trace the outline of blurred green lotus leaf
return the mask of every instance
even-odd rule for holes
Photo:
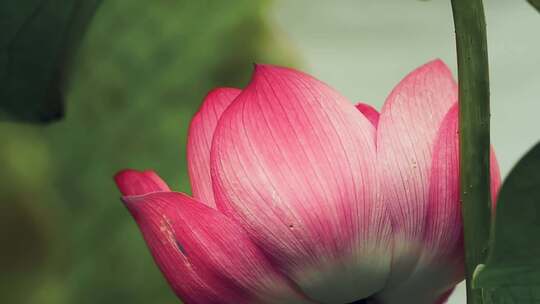
[[[122,204],[112,178],[114,173],[123,168],[155,168],[177,191],[190,192],[184,150],[190,120],[208,91],[217,86],[243,87],[249,79],[254,61],[290,65],[296,57],[280,37],[274,34],[266,18],[271,1],[234,0],[225,1],[200,0],[110,0],[102,2],[72,62],[65,96],[68,105],[64,119],[45,127],[16,123],[0,123],[0,166],[3,170],[0,179],[0,204],[4,215],[14,219],[2,223],[7,245],[19,236],[21,245],[8,247],[2,254],[27,259],[29,255],[39,255],[36,264],[12,262],[9,271],[0,270],[0,303],[56,304],[179,303],[156,267],[135,224]],[[23,256],[21,250],[30,251]]]
[[[533,6],[540,12],[540,0],[528,0],[529,3]]]
[[[497,204],[496,217],[492,230],[491,248],[485,265],[481,265],[475,270],[474,287],[484,288],[487,303],[518,303],[523,304],[540,302],[540,142],[518,162],[502,185]]]
[[[67,69],[71,56],[85,30],[87,24],[93,15],[101,0],[6,0],[0,2],[0,63],[0,79],[3,84],[0,88],[0,118],[5,119],[30,122],[47,122],[57,120],[63,116],[64,108],[63,88],[66,78]]]

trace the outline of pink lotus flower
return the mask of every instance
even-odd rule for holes
[[[191,123],[187,149],[193,197],[172,191],[155,173],[125,170],[115,176],[127,207],[137,222],[159,267],[178,296],[187,304],[228,303],[349,303],[368,298],[371,303],[442,303],[457,283],[463,279],[463,248],[459,196],[457,113],[457,86],[445,64],[438,60],[424,65],[405,77],[390,94],[380,114],[370,106],[360,103],[355,107],[336,91],[310,76],[291,69],[264,65],[256,66],[252,80],[244,90],[222,88],[211,91]],[[492,158],[492,189],[495,196],[500,181],[496,159]]]

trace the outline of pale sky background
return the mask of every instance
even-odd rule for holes
[[[306,71],[334,87],[353,101],[367,101],[380,109],[388,93],[401,78],[418,66],[434,58],[441,58],[457,73],[454,35],[450,1],[434,0],[429,1],[407,0],[347,0],[333,1],[311,0],[279,0],[275,5],[271,19],[301,56]],[[496,150],[503,176],[507,174],[515,162],[540,139],[540,37],[537,32],[540,27],[540,15],[524,0],[485,0],[487,18],[492,102],[492,141]],[[450,299],[449,304],[465,303],[465,288],[461,285]]]

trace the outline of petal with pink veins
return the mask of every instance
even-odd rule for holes
[[[370,296],[384,285],[389,270],[390,252],[390,226],[384,207],[377,200],[377,181],[375,163],[375,127],[350,102],[325,84],[307,75],[291,69],[258,65],[250,83],[223,114],[216,129],[211,151],[211,165],[212,179],[218,208],[238,221],[250,234],[252,238],[288,276],[292,278],[308,295],[319,301],[329,303],[346,303]]]
[[[213,136],[217,123],[223,112],[239,94],[241,90],[233,88],[219,88],[213,90],[207,94],[200,109],[193,118],[190,125],[188,134],[187,151],[188,168],[193,196],[196,199],[203,202],[211,207],[215,208],[215,203],[210,174],[210,149]]]
[[[464,255],[459,184],[459,145],[458,122],[458,107],[457,102],[444,117],[435,140],[430,171],[428,201],[426,217],[423,223],[424,230],[423,247],[420,257],[413,270],[406,279],[398,285],[384,291],[378,297],[384,299],[384,303],[421,303],[431,304],[447,290],[451,289],[464,278]],[[498,166],[493,149],[491,149],[491,169],[492,192],[497,193],[500,182]]]
[[[463,248],[461,217],[459,199],[459,157],[457,131],[457,102],[449,111],[443,120],[434,144],[432,163],[430,167],[430,174],[425,218],[417,224],[423,228],[423,240],[416,240],[423,249],[418,251],[418,257],[406,278],[399,282],[395,282],[377,296],[384,303],[408,303],[433,304],[445,291],[454,286],[463,279],[463,256],[462,252]]]
[[[185,304],[225,304],[236,303],[241,304],[264,303],[313,303],[295,289],[290,282],[273,268],[264,255],[251,241],[243,229],[219,212],[183,194],[174,192],[155,192],[151,190],[148,194],[122,197],[125,204],[140,228],[154,259],[175,292]],[[133,177],[118,186],[123,187],[130,181],[138,183],[146,177],[143,173],[139,173],[138,181]],[[133,171],[132,177],[138,172]]]
[[[414,269],[421,252],[425,227],[424,222],[427,214],[429,190],[429,178],[432,159],[432,151],[439,127],[445,115],[453,104],[457,102],[457,85],[450,71],[442,61],[435,60],[417,69],[408,75],[396,86],[387,99],[380,114],[377,132],[377,160],[382,199],[383,203],[388,207],[392,220],[394,242],[393,251],[392,273],[388,285],[391,286],[406,279]]]

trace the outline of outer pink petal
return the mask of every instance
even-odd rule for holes
[[[370,121],[375,128],[379,127],[378,126],[379,118],[380,114],[379,113],[375,108],[368,104],[359,102],[361,103],[356,103],[356,108],[361,112],[363,113],[366,118]]]
[[[380,296],[389,302],[401,302],[408,299],[417,303],[422,303],[417,299],[426,299],[424,303],[430,303],[446,290],[451,289],[459,282],[463,280],[464,274],[464,256],[459,185],[459,147],[458,124],[458,107],[457,102],[449,111],[444,118],[435,141],[433,152],[433,158],[430,175],[427,213],[424,223],[425,228],[423,250],[414,269],[406,280],[393,288],[388,289]],[[491,153],[492,163],[492,192],[497,193],[500,180],[497,163],[492,149]],[[432,294],[432,300],[428,296]]]
[[[447,288],[453,286],[463,279],[463,245],[461,211],[460,200],[458,120],[458,107],[457,102],[450,110],[443,121],[439,130],[439,134],[434,146],[433,159],[430,176],[429,198],[424,237],[425,247],[422,257],[417,266],[418,276],[425,272],[428,268],[439,273],[435,278],[427,277],[422,279],[429,280],[434,286],[441,285]]]
[[[445,117],[439,130],[437,139],[434,146],[433,159],[430,178],[429,199],[428,211],[426,221],[426,230],[424,239],[425,245],[422,258],[416,269],[418,274],[425,273],[427,268],[432,270],[439,269],[437,277],[440,281],[439,285],[453,286],[464,279],[464,256],[460,197],[459,160],[459,140],[458,125],[459,115],[458,104],[455,104]],[[491,179],[491,191],[494,199],[500,187],[500,172],[493,148],[491,148],[490,155]],[[436,280],[428,275],[424,280],[436,285]]]
[[[459,201],[459,157],[457,131],[457,102],[448,112],[443,120],[434,144],[432,163],[429,169],[428,194],[425,218],[416,224],[423,229],[423,240],[415,240],[417,246],[424,248],[418,251],[418,260],[413,263],[408,275],[403,281],[394,283],[378,296],[385,303],[410,303],[428,304],[435,303],[445,291],[449,289],[462,280],[463,269],[462,248],[461,217]]]
[[[311,296],[323,302],[350,302],[368,296],[382,287],[386,278],[390,256],[388,246],[389,223],[382,207],[376,201],[376,190],[374,129],[370,122],[343,97],[324,84],[307,75],[290,69],[268,66],[257,66],[252,81],[222,116],[215,133],[211,154],[212,175],[218,208],[236,218],[276,263]]]
[[[114,178],[117,185],[119,189],[123,195],[140,195],[152,192],[170,191],[168,185],[153,171],[145,171],[141,172],[135,170],[128,169],[120,171],[116,174]]]
[[[201,201],[214,208],[215,208],[215,201],[211,183],[210,170],[210,149],[213,136],[217,123],[223,112],[239,94],[242,90],[231,88],[217,88],[207,94],[199,111],[195,115],[191,122],[188,134],[187,152],[188,168],[193,195],[194,198]]]
[[[204,205],[183,194],[172,192],[155,192],[142,196],[129,196],[122,199],[138,224],[156,262],[177,295],[185,304],[232,303],[244,304],[261,303],[309,303],[306,299],[296,291],[291,286],[268,262],[260,250],[252,243],[243,229],[238,226],[219,212]]]
[[[382,190],[382,200],[390,211],[394,236],[392,275],[389,282],[389,286],[402,281],[413,271],[421,251],[425,228],[422,224],[426,218],[429,192],[429,178],[432,159],[432,151],[438,128],[444,116],[453,104],[457,102],[457,86],[449,70],[441,60],[435,60],[417,69],[404,78],[389,95],[382,109],[379,121],[377,139],[378,167]]]

